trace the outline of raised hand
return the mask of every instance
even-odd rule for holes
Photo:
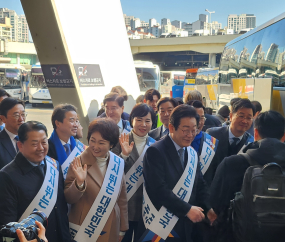
[[[75,157],[71,164],[70,165],[76,177],[76,181],[78,186],[81,186],[84,182],[86,178],[87,174],[87,167],[86,163],[82,169],[82,167],[81,160],[80,162],[80,157]]]
[[[134,142],[131,142],[131,144],[129,144],[129,135],[127,134],[121,134],[121,136],[119,138],[120,145],[122,150],[122,154],[126,156],[130,156],[129,155],[131,152],[133,148],[134,144]]]

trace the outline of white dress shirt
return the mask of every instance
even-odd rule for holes
[[[18,136],[14,134],[9,131],[5,128],[5,130],[9,136],[14,147],[17,153],[17,147],[16,149],[17,145],[17,140],[16,142],[15,137]]]
[[[64,145],[67,144],[71,145],[70,140],[70,138],[67,143],[63,141],[60,139],[61,142],[66,152],[66,147],[65,149]],[[70,145],[70,149],[71,151],[71,147]]]
[[[244,134],[239,137],[234,136],[231,131],[229,126],[229,142],[231,145],[234,141],[233,137],[234,138],[238,138],[240,140],[236,143],[238,144],[242,139]]]
[[[121,134],[123,131],[123,123],[121,118],[117,125],[119,128],[119,133]]]

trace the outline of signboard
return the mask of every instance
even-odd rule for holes
[[[88,87],[105,86],[100,68],[101,67],[97,64],[74,64],[74,66],[80,87]]]
[[[75,88],[74,80],[72,78],[71,72],[68,64],[63,64],[59,65],[41,65],[42,69],[45,79],[47,86],[47,87],[68,88]]]

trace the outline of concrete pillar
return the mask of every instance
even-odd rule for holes
[[[216,66],[216,54],[214,53],[210,53],[209,56],[209,65],[207,65],[211,68],[215,68]]]
[[[17,53],[17,64],[20,64],[20,55],[21,54]]]
[[[133,103],[140,93],[132,55],[129,42],[125,28],[125,24],[120,1],[114,0],[95,1],[85,0],[81,0],[80,3],[76,0],[21,0],[21,1],[42,68],[51,96],[54,105],[61,103],[71,103],[77,107],[80,118],[80,122],[84,129],[84,134],[86,134],[88,125],[97,114],[105,95],[109,93],[112,87],[120,85],[125,89],[127,93],[133,96]],[[115,20],[116,27],[111,37],[109,30],[106,26],[112,26]],[[112,16],[112,18],[106,18],[106,16]],[[101,23],[104,18],[104,24]]]

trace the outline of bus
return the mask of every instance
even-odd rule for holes
[[[2,63],[4,64],[0,64],[0,87],[5,89],[12,97],[17,98],[23,100],[25,100],[26,96],[25,90],[26,82],[28,81],[28,77],[26,69],[23,66],[15,64],[10,64]]]
[[[285,12],[258,27],[236,38],[226,44],[222,53],[219,68],[219,76],[217,84],[196,83],[194,89],[200,90],[204,88],[204,93],[203,98],[207,99],[207,105],[211,102],[215,104],[216,109],[224,105],[229,105],[232,98],[236,97],[247,98],[259,101],[262,105],[264,110],[274,109],[285,115],[285,37]]]
[[[190,90],[194,90],[195,80],[198,70],[198,68],[191,68],[186,70],[186,73],[184,81],[184,85],[183,94],[186,95]]]
[[[34,107],[38,104],[52,104],[52,102],[50,94],[46,84],[45,80],[41,67],[40,63],[37,63],[31,67],[31,76],[29,86],[29,101],[32,105]]]
[[[149,61],[134,61],[138,82],[139,83],[140,93],[143,94],[149,89],[153,88],[159,90],[160,84],[160,69],[158,65],[156,65]]]
[[[173,86],[184,86],[184,81],[186,72],[184,71],[161,71],[160,74],[160,87],[159,92],[160,92],[162,97],[167,97],[172,96],[172,90]]]

